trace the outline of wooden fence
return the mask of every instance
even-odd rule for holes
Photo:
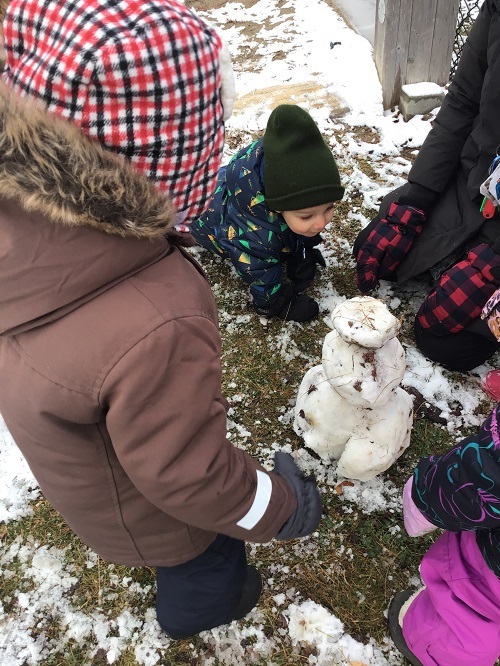
[[[375,24],[374,51],[375,62],[382,85],[384,109],[389,109],[398,103],[402,85],[429,81],[442,86],[449,82],[450,66],[460,0],[377,0]]]

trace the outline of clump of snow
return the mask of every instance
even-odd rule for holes
[[[265,635],[262,624],[264,618],[258,611],[251,614],[255,617],[255,625],[242,627],[236,622],[213,629],[208,632],[202,632],[200,635],[208,645],[213,647],[217,654],[212,657],[204,657],[204,666],[214,666],[221,663],[228,666],[238,666],[242,664],[249,664],[262,663],[263,658],[272,656],[276,649],[274,641]]]
[[[344,633],[344,624],[326,609],[311,600],[307,600],[300,604],[291,604],[288,609],[287,614],[289,618],[288,627],[290,636],[293,644],[307,643],[316,649],[316,656],[311,656],[308,663],[320,666],[330,666],[334,664],[347,664],[355,662],[362,664],[371,664],[375,666],[384,666],[388,663],[380,650],[371,642],[366,646]]]
[[[413,84],[406,84],[402,86],[402,90],[407,96],[411,98],[415,97],[419,98],[426,97],[437,97],[444,94],[444,89],[436,83],[430,82],[421,82]]]
[[[331,315],[332,326],[344,341],[350,344],[353,343],[371,349],[380,349],[396,336],[400,328],[400,322],[391,314],[380,300],[366,296],[358,296],[350,299],[334,310]]]

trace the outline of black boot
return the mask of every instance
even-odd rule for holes
[[[404,590],[396,594],[392,599],[389,605],[388,612],[388,628],[392,639],[396,647],[413,666],[423,666],[419,660],[410,650],[403,635],[402,628],[399,622],[399,614],[401,609],[404,604],[415,592],[414,590]]]
[[[232,620],[239,620],[246,616],[257,604],[261,594],[262,588],[262,579],[258,570],[253,565],[247,565],[247,576],[242,589],[242,594],[239,602],[232,612]]]

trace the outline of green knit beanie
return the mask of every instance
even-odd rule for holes
[[[271,210],[280,211],[298,210],[325,204],[342,199],[345,190],[340,183],[338,168],[330,149],[325,142],[315,122],[306,111],[295,105],[283,104],[274,109],[269,118],[263,140],[264,160],[264,184],[266,201]]]

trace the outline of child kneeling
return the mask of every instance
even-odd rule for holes
[[[446,530],[427,551],[419,567],[425,587],[415,592],[405,590],[394,597],[389,607],[389,629],[396,646],[414,666],[493,666],[500,653],[500,439],[498,428],[500,409],[498,404],[477,435],[470,436],[446,453],[421,459],[411,478],[407,481],[403,495],[404,524],[409,536],[419,536],[440,527]]]
[[[313,281],[317,265],[326,266],[323,256],[316,246],[322,241],[320,233],[332,219],[335,201],[342,199],[344,192],[335,160],[312,117],[298,106],[285,104],[275,108],[269,118],[264,137],[243,148],[219,172],[215,192],[204,215],[193,223],[190,230],[198,244],[232,262],[238,274],[249,285],[255,310],[259,315],[301,322],[314,318],[320,310],[316,301],[302,293]]]

